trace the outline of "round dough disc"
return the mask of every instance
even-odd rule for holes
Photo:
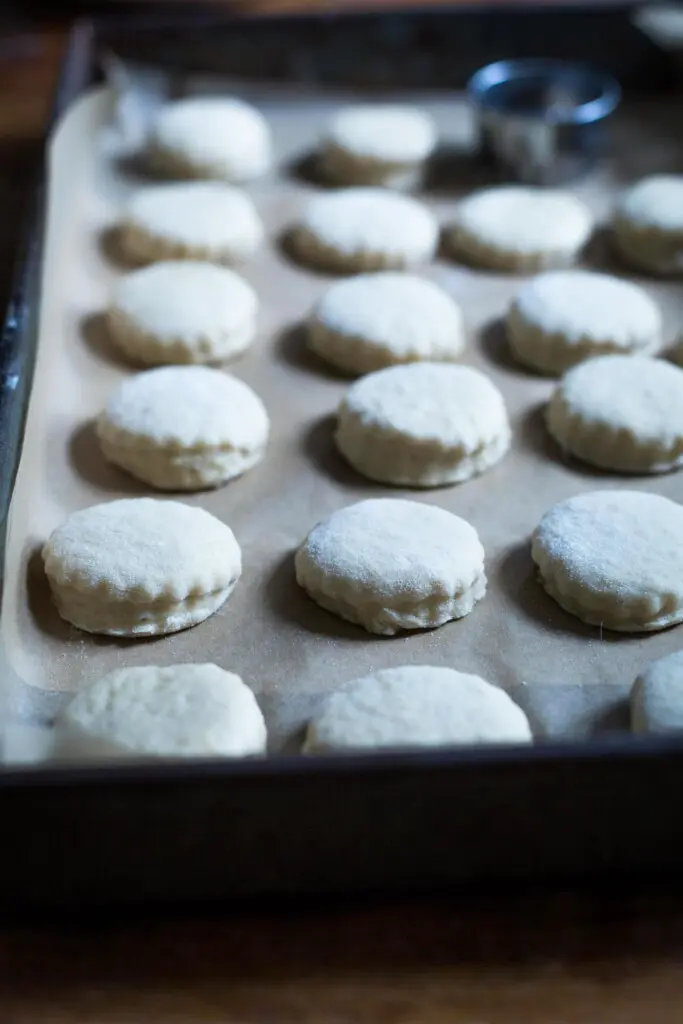
[[[241,575],[241,550],[230,528],[203,509],[178,502],[143,498],[111,501],[75,512],[51,534],[43,549],[45,568],[59,613],[65,619],[86,632],[135,637],[160,635],[188,628],[208,618],[226,601]]]
[[[329,696],[309,725],[304,751],[308,753],[339,752],[367,749],[444,746],[483,743],[526,743],[532,740],[531,728],[524,713],[504,691],[476,676],[444,667],[411,665],[379,671],[353,681]]]
[[[423,363],[392,367],[367,375],[352,385],[340,406],[335,440],[340,451],[351,465],[368,478],[395,485],[429,487],[464,481],[485,471],[502,458],[510,445],[510,428],[502,395],[485,375],[474,369],[446,364]]]
[[[430,210],[418,200],[380,188],[360,187],[334,191],[318,195],[310,200],[292,237],[292,246],[300,259],[313,266],[334,271],[368,271],[402,267],[429,261],[434,254],[438,240],[438,225]]]
[[[519,291],[510,308],[507,321],[509,343],[515,357],[522,363],[542,373],[557,375],[590,357],[608,354],[647,354],[656,351],[662,343],[662,323],[660,313],[656,305],[643,289],[632,283],[607,275],[577,270],[546,272],[527,282]]]
[[[333,119],[329,126],[322,150],[323,169],[330,177],[347,184],[368,184],[391,183],[396,177],[421,165],[431,154],[436,144],[436,131],[432,119],[423,111],[417,108],[398,105],[368,105],[345,107]]]
[[[115,670],[80,692],[60,715],[55,724],[55,753],[58,758],[133,758],[238,757],[265,753],[266,729],[263,716],[252,692],[238,676],[212,664],[178,664],[167,667],[128,667]]]
[[[633,731],[637,733],[662,733],[683,731],[683,651],[679,651],[652,662],[636,679],[630,694],[631,722]]]
[[[315,308],[309,324],[309,346],[318,355],[346,373],[362,375],[391,365],[418,361],[446,361],[458,359],[465,346],[465,330],[461,309],[447,292],[432,282],[409,273],[387,271],[360,275],[336,282],[329,288]]]
[[[401,630],[432,628],[468,614],[485,593],[484,552],[475,529],[464,520],[438,507],[397,499],[371,499],[341,509],[313,528],[295,558],[297,581],[319,605],[347,620],[359,624],[372,633],[392,635]]]
[[[661,496],[645,492],[605,490],[576,496],[555,506],[544,515],[534,534],[531,550],[544,588],[564,609],[589,624],[624,632],[648,632],[663,629],[683,620],[683,507]]]
[[[110,398],[97,423],[98,437],[105,457],[152,486],[169,490],[198,490],[219,485],[247,471],[263,457],[269,430],[268,416],[260,399],[247,385],[232,376],[204,367],[167,367],[136,375],[124,381]]]
[[[180,260],[157,263],[124,275],[117,286],[108,313],[108,325],[112,339],[121,351],[133,361],[149,365],[182,364],[223,361],[240,355],[250,345],[255,333],[258,302],[254,289],[233,271],[207,263]]]
[[[679,466],[683,460],[683,371],[667,362],[644,357],[608,355],[589,360],[571,369],[564,377],[551,398],[546,416],[549,431],[563,449],[586,462],[605,469],[629,473],[652,473],[669,471]]]
[[[533,187],[505,186],[478,191],[461,201],[449,237],[456,254],[473,263],[494,269],[513,271],[527,271],[571,263],[590,237],[593,225],[592,217],[585,205],[568,192]]]
[[[271,163],[271,146],[270,131],[264,117],[252,106],[239,99],[218,97],[186,98],[166,105],[160,111],[152,126],[149,142],[149,160],[155,170],[176,177],[218,178],[233,182],[247,181],[265,173]]]
[[[230,185],[217,182],[186,182],[147,187],[134,194],[123,213],[119,233],[119,241],[125,257],[135,263],[148,263],[166,259],[190,259],[224,263],[240,262],[252,256],[263,241],[264,229],[252,201],[246,193]]]
[[[614,222],[615,241],[619,250],[627,262],[637,267],[656,274],[674,274],[683,272],[683,175],[656,175],[644,179],[625,192],[617,206]]]

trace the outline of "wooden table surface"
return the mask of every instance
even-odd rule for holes
[[[683,1024],[683,889],[624,889],[609,893],[490,893],[430,902],[398,901],[383,905],[327,906],[314,910],[214,914],[63,925],[0,925],[0,1024],[320,1024],[659,1024]],[[35,156],[64,37],[57,30],[25,38],[14,55],[0,61],[0,283],[6,291],[28,171]]]

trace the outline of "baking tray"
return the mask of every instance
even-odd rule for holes
[[[53,769],[6,769],[0,776],[0,803],[4,832],[0,896],[5,904],[76,905],[387,888],[430,887],[486,878],[588,876],[676,869],[683,853],[683,828],[670,812],[683,772],[683,744],[675,740],[639,740],[607,733],[587,742],[545,742],[531,749],[469,749],[411,754],[315,759],[281,756],[264,762]],[[473,68],[498,56],[539,54],[604,61],[603,39],[612,40],[607,64],[627,88],[650,100],[671,83],[665,60],[630,27],[626,8],[468,10],[220,21],[205,15],[168,24],[146,19],[81,24],[74,28],[56,106],[59,114],[98,77],[99,57],[108,50],[138,64],[160,63],[179,77],[199,71],[317,86],[383,90],[399,79],[403,88],[460,88]],[[36,212],[2,342],[3,526],[16,470],[34,359],[41,253],[42,181],[37,190]]]

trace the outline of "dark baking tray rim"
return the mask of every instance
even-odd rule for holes
[[[676,871],[683,860],[683,817],[672,813],[683,779],[683,739],[607,736],[584,742],[541,742],[533,747],[467,748],[442,751],[323,758],[281,757],[260,761],[99,766],[91,768],[11,768],[0,771],[0,811],[4,834],[0,857],[0,905],[73,908],[91,905],[210,899],[260,895],[436,887],[493,878],[566,878]],[[31,328],[39,297],[45,167],[41,167],[0,346],[0,511],[3,533],[19,456],[34,362]],[[159,23],[145,15],[80,22],[73,27],[49,126],[97,75],[96,56],[102,39],[143,37]],[[239,18],[239,32],[259,32],[264,27],[294,31],[353,21],[367,26],[389,19],[427,25],[432,18],[497,18],[502,9],[495,4],[490,11],[468,8],[410,11]],[[582,9],[574,5],[553,12],[579,20],[597,13],[625,21],[631,4]],[[164,19],[173,30],[204,29],[214,21],[202,15]],[[536,6],[503,10],[505,19],[550,17],[548,8]]]

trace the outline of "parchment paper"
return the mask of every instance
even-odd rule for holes
[[[441,257],[422,272],[445,287],[463,306],[471,338],[464,361],[487,372],[505,395],[514,430],[513,449],[500,465],[478,479],[456,487],[414,493],[370,484],[345,466],[332,443],[333,413],[348,383],[306,352],[301,324],[332,279],[294,264],[283,249],[282,236],[308,197],[321,186],[310,180],[310,153],[330,113],[349,96],[265,89],[242,93],[257,102],[272,123],[278,166],[272,177],[249,187],[268,228],[268,242],[257,258],[240,269],[257,289],[262,303],[258,336],[249,353],[228,368],[256,389],[272,416],[272,438],[263,464],[220,490],[180,498],[203,507],[231,525],[243,549],[244,577],[223,610],[198,627],[167,638],[143,642],[87,636],[61,621],[51,602],[38,551],[45,538],[70,512],[97,502],[147,493],[143,485],[103,462],[91,425],[112,387],[132,372],[110,347],[99,316],[121,271],[112,255],[110,229],[124,200],[143,182],[132,155],[149,109],[168,87],[163,77],[131,80],[116,67],[116,82],[127,87],[122,105],[111,90],[94,91],[76,103],[59,126],[50,149],[50,185],[38,362],[21,465],[12,507],[2,614],[4,657],[11,678],[8,758],[31,760],[33,728],[54,715],[65,695],[117,666],[211,660],[242,675],[257,693],[269,721],[273,749],[292,748],[301,726],[322,694],[371,669],[409,663],[448,665],[477,673],[509,690],[529,712],[538,736],[581,736],[627,725],[624,700],[634,676],[646,663],[683,645],[680,628],[645,637],[624,636],[585,626],[556,606],[535,580],[528,537],[546,508],[576,493],[607,487],[651,489],[679,501],[683,493],[683,474],[631,479],[603,474],[564,459],[543,428],[540,411],[554,384],[515,367],[508,355],[500,320],[521,279],[468,269]],[[489,587],[485,600],[466,618],[433,631],[378,639],[318,608],[295,584],[292,553],[316,522],[347,503],[375,495],[405,495],[452,510],[475,524],[486,550]],[[615,126],[612,159],[575,189],[604,220],[616,189],[650,171],[681,170],[683,156],[678,109],[648,102],[625,109]],[[449,151],[437,160],[420,194],[446,223],[459,195],[487,181],[468,166],[471,125],[462,96],[412,96],[436,117]],[[683,321],[683,296],[677,283],[642,281],[663,307],[669,340]],[[600,236],[587,256],[589,265],[621,273]],[[213,84],[193,83],[193,91],[211,90]]]

